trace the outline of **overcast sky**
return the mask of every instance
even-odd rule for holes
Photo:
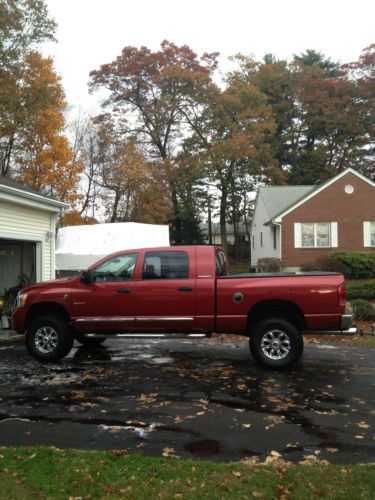
[[[273,53],[279,58],[291,59],[292,55],[311,48],[321,51],[332,59],[347,62],[357,59],[363,48],[375,42],[375,0],[367,0],[208,0],[46,0],[51,16],[58,22],[57,43],[46,47],[47,54],[54,56],[56,70],[61,75],[69,105],[89,111],[95,111],[97,98],[88,94],[87,85],[89,72],[113,60],[120,54],[123,47],[145,45],[154,50],[158,49],[161,41],[166,39],[179,45],[186,44],[198,53],[217,51],[221,53],[221,68],[225,70],[227,57],[236,53],[253,54],[259,59],[266,53]]]

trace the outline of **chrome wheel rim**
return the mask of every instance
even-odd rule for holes
[[[287,357],[291,350],[291,344],[289,336],[285,332],[277,329],[273,329],[266,332],[263,336],[261,340],[261,348],[264,355],[269,358],[273,360],[281,360]]]
[[[35,338],[35,345],[38,351],[44,354],[48,354],[54,351],[58,344],[58,335],[55,329],[49,326],[45,326],[40,328],[36,331]]]

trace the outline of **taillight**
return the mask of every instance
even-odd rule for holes
[[[338,291],[339,297],[339,307],[345,307],[346,303],[346,290],[345,283],[342,283],[339,287]]]

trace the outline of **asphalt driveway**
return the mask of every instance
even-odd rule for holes
[[[293,370],[278,372],[262,369],[250,358],[247,343],[242,341],[224,342],[217,339],[131,340],[108,341],[103,347],[90,350],[77,346],[63,362],[50,365],[40,364],[28,356],[22,342],[8,341],[0,342],[0,446],[27,445],[52,445],[61,448],[106,449],[120,450],[124,453],[202,458],[219,461],[246,460],[262,461],[269,457],[280,457],[292,461],[323,459],[338,463],[375,462],[375,348],[307,345],[301,364]]]

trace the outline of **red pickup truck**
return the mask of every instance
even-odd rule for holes
[[[309,273],[249,274],[229,275],[226,257],[222,247],[206,246],[181,246],[131,250],[115,253],[101,260],[77,277],[36,284],[21,290],[17,298],[17,306],[13,314],[13,323],[16,331],[25,335],[27,349],[34,358],[41,361],[56,361],[68,354],[75,338],[84,345],[96,345],[109,338],[146,334],[159,336],[177,333],[192,336],[209,336],[214,332],[249,336],[250,351],[258,362],[271,367],[284,367],[296,362],[301,356],[303,349],[302,333],[306,331],[347,330],[351,325],[351,316],[345,314],[345,287],[343,275],[333,273]]]

